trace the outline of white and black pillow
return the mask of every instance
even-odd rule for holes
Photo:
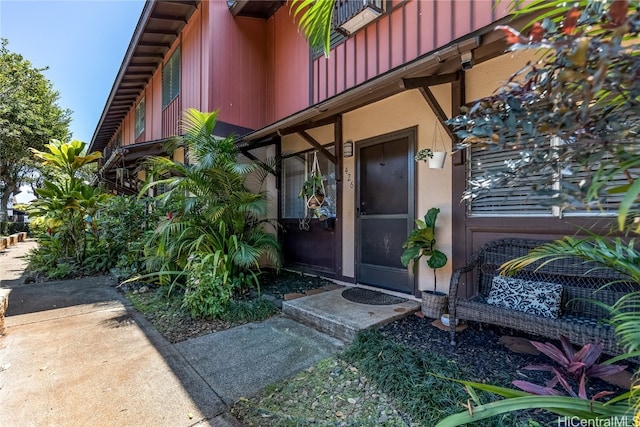
[[[498,306],[550,318],[557,318],[560,314],[562,290],[562,285],[553,283],[529,281],[515,278],[497,276],[493,278],[492,286],[486,303]]]

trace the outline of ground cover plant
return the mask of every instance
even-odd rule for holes
[[[174,343],[205,334],[223,330],[249,322],[259,321],[280,313],[279,307],[287,294],[303,294],[307,291],[320,288],[333,283],[320,277],[281,269],[264,268],[259,274],[260,292],[255,289],[248,293],[230,301],[219,315],[214,318],[193,317],[187,308],[183,304],[183,291],[179,288],[170,291],[165,287],[154,284],[133,282],[120,284],[119,288],[131,300],[135,308],[142,313],[168,341]]]
[[[540,356],[514,353],[500,344],[501,330],[471,328],[463,334],[463,348],[451,349],[446,332],[431,325],[432,319],[409,316],[377,330],[363,332],[352,345],[336,357],[327,359],[292,378],[270,386],[258,395],[238,402],[231,411],[247,426],[379,426],[423,426],[434,425],[441,419],[460,410],[469,401],[464,386],[441,377],[466,378],[507,385],[514,376],[536,380],[543,377],[520,370],[523,366],[544,361]],[[537,426],[552,425],[556,417],[540,411],[523,411],[472,424],[486,426]],[[494,398],[486,394],[481,397],[489,402]],[[608,388],[618,388],[607,383]]]
[[[514,353],[501,344],[500,337],[518,333],[502,328],[480,327],[471,323],[465,332],[459,333],[459,346],[451,348],[448,332],[434,327],[431,319],[411,315],[384,326],[378,331],[370,331],[361,335],[354,345],[336,357],[327,359],[294,377],[269,387],[257,396],[239,400],[232,412],[247,426],[320,426],[434,425],[442,418],[460,411],[469,399],[464,386],[442,377],[461,379],[508,386],[517,378],[541,385],[550,378],[547,372],[529,371],[523,368],[530,365],[542,365],[550,362],[545,356]],[[132,283],[121,287],[138,308],[170,342],[174,342],[229,328],[256,318],[240,320],[227,318],[207,319],[193,319],[183,307],[180,296],[168,299],[162,288],[139,289],[142,285]],[[289,293],[300,293],[325,286],[331,282],[322,278],[284,270],[265,270],[261,278],[261,297],[276,305]],[[541,411],[521,411],[515,414],[507,414],[471,425],[496,426],[545,426],[557,421],[557,417]],[[620,387],[601,381],[588,381],[586,390],[591,397],[601,390],[624,391]],[[246,295],[245,302],[258,299],[257,291]],[[481,395],[484,403],[496,398],[487,394]],[[270,315],[278,315],[278,309]]]

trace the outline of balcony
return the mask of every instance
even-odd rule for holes
[[[384,13],[387,0],[337,0],[334,13],[334,28],[338,31],[348,36],[354,33],[376,19]]]

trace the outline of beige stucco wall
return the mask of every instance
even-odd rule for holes
[[[502,85],[508,81],[511,76],[526,64],[528,60],[536,61],[542,53],[531,48],[530,50],[523,50],[507,53],[501,56],[485,62],[476,65],[470,70],[465,73],[466,98],[467,102],[491,95]]]
[[[437,271],[437,290],[447,292],[452,269],[451,257],[452,249],[452,205],[460,201],[452,196],[452,167],[451,158],[452,142],[441,127],[439,132],[435,131],[436,117],[418,90],[409,90],[353,111],[343,114],[343,141],[352,140],[356,144],[353,157],[343,159],[342,216],[339,220],[343,226],[342,249],[342,272],[345,277],[355,278],[356,243],[355,228],[355,202],[357,145],[360,141],[399,130],[417,127],[417,150],[432,146],[434,135],[442,135],[448,154],[444,169],[430,169],[425,162],[416,162],[416,218],[422,218],[429,208],[434,207],[441,209],[436,226],[437,247],[449,257],[448,265]],[[528,60],[536,57],[537,52],[527,52],[509,53],[473,67],[465,74],[466,99],[470,101],[491,94]],[[296,134],[282,137],[282,151],[291,153],[311,149],[310,145]],[[447,84],[430,88],[446,114],[451,117],[451,87]],[[434,279],[433,272],[421,260],[416,278],[420,290],[433,290]],[[333,126],[329,125],[307,131],[321,144],[331,143],[334,139]]]
[[[436,117],[418,90],[410,90],[343,115],[343,139],[355,141],[354,153],[357,153],[357,142],[373,137],[395,131],[417,126],[417,150],[432,146]],[[416,163],[416,218],[422,218],[430,207],[441,208],[437,224],[438,248],[449,255],[452,247],[451,210],[451,159],[447,158],[444,169],[429,169],[425,162]],[[348,180],[354,180],[357,156],[344,159],[343,183],[343,275],[354,278],[356,253],[355,242],[355,181],[352,189]],[[450,85],[441,85],[431,89],[447,114],[451,114]],[[420,289],[433,289],[433,274],[422,261],[416,277]],[[438,289],[443,290],[447,289],[451,270],[450,263],[442,269],[438,270]],[[443,138],[449,153],[451,152],[451,141],[441,129]]]

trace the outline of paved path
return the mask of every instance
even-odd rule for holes
[[[130,307],[107,276],[39,284],[24,284],[22,254],[34,243],[24,242],[0,255],[0,287],[10,292],[5,335],[0,338],[0,423],[3,427],[44,426],[166,426],[171,427],[212,425],[221,427],[241,425],[228,413],[229,405],[240,397],[252,395],[268,384],[287,377],[338,351],[343,343],[286,318],[279,317],[218,333],[203,336],[174,345],[165,340],[143,317]]]

